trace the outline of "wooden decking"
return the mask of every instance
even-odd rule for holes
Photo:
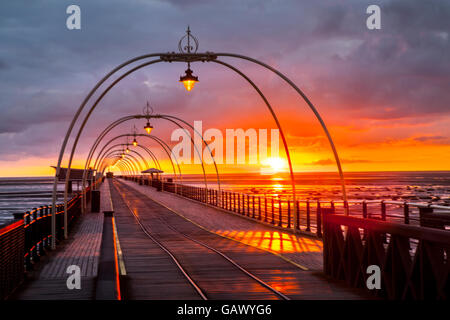
[[[144,234],[130,210],[134,212],[152,235],[174,254],[180,263],[210,299],[278,299],[275,294],[248,276],[218,254],[182,236],[187,235],[225,254],[245,269],[285,295],[292,299],[359,299],[363,298],[359,293],[327,281],[315,272],[303,270],[268,252],[224,238],[204,230],[177,215],[168,209],[119,181],[115,183],[116,188],[111,191],[114,204],[117,226],[127,271],[127,287],[125,297],[131,299],[199,299],[200,297],[177,269],[173,261]]]
[[[70,234],[68,239],[58,246],[57,251],[51,252],[36,266],[36,270],[27,276],[27,279],[23,286],[13,295],[12,299],[53,300],[90,299],[94,299],[95,293],[95,281],[97,274],[103,227],[103,211],[110,207],[110,202],[108,181],[101,186],[100,191],[104,195],[101,201],[101,209],[100,213],[95,213],[89,212],[81,217]],[[81,290],[74,289],[69,290],[66,283],[68,276],[67,267],[71,265],[76,265],[80,267],[81,277]]]
[[[307,271],[267,251],[254,246],[229,239],[206,230],[187,220],[175,212],[125,183],[107,179],[101,187],[101,213],[87,213],[81,218],[68,239],[55,252],[51,253],[38,265],[42,266],[31,274],[23,287],[15,293],[12,299],[96,299],[96,284],[104,220],[103,211],[109,211],[114,207],[115,221],[126,271],[122,284],[122,298],[130,299],[175,300],[181,299],[196,300],[204,298],[199,293],[199,289],[209,299],[241,299],[246,300],[279,299],[285,297],[292,299],[356,299],[367,298],[356,291],[348,289],[339,284],[327,281],[316,271]],[[68,265],[78,265],[81,269],[81,290],[67,288],[66,281],[69,276],[66,272]],[[191,201],[186,200],[185,206],[193,205]],[[216,216],[206,216],[205,219],[212,219]],[[182,268],[177,267],[174,258]],[[240,222],[233,221],[236,227]],[[184,275],[189,274],[191,281]],[[192,283],[198,285],[196,290]],[[162,250],[161,245],[168,251]]]

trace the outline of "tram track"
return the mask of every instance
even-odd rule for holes
[[[143,220],[132,208],[129,200],[130,196],[130,192],[125,189],[120,183],[114,181],[113,185],[140,228],[146,236],[168,255],[189,283],[203,300],[208,300],[209,296],[199,283],[202,279],[194,279],[195,277],[190,274],[186,265],[185,265],[177,258],[177,254],[166,245],[164,245],[162,240],[158,238],[158,234],[147,225]],[[263,288],[273,294],[276,298],[284,300],[290,300],[290,298],[278,290],[274,288],[260,278],[228,256],[228,255],[206,243],[194,238],[171,225],[164,219],[160,215],[156,220],[160,222],[159,226],[163,225],[168,229],[172,230],[176,234],[193,243],[219,256],[230,264],[236,269]],[[141,201],[141,205],[145,207],[145,201]],[[155,217],[151,220],[155,222]]]

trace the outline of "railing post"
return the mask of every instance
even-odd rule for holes
[[[287,201],[287,210],[288,218],[287,227],[290,228],[291,228],[291,205],[290,205],[291,203],[289,199]]]
[[[280,196],[278,199],[279,209],[279,221],[278,226],[282,227],[282,204]]]
[[[237,202],[238,206],[237,210],[239,211],[237,211],[240,215],[241,213],[241,204],[240,197],[241,199],[240,194],[239,192],[237,195]]]
[[[264,198],[264,222],[268,223],[266,222],[268,222],[267,217],[267,196],[265,193]]]
[[[261,198],[262,197],[258,196],[258,220],[261,220],[262,217],[261,212]]]
[[[27,211],[24,216],[25,239],[25,267],[26,271],[28,271],[32,269],[31,258],[31,254],[30,250],[32,246],[31,244],[32,242],[32,232],[30,222],[31,224],[31,218],[30,213],[31,212]]]
[[[274,210],[275,212],[274,205],[274,199],[272,195],[271,200],[271,216],[272,214],[271,219],[272,217],[271,222],[273,224],[275,224],[275,215]]]
[[[322,231],[321,214],[321,207],[320,202],[321,201],[317,200],[316,221],[317,233],[317,235],[318,237],[322,237]]]
[[[298,230],[301,230],[300,225],[300,215],[299,204],[299,200],[296,200],[296,205],[295,203],[297,210],[297,226]]]
[[[247,193],[247,216],[250,217],[250,200],[249,202],[250,197]]]
[[[362,208],[363,210],[362,215],[363,213],[363,218],[367,218],[368,216],[367,209],[367,205],[366,200],[363,200],[362,204],[363,208]]]
[[[39,242],[39,235],[38,216],[38,210],[37,208],[33,208],[33,214],[32,235],[33,233],[32,240],[33,238],[32,246],[33,244],[32,256],[33,262],[35,262],[39,260],[38,251],[38,247],[37,243]]]
[[[44,209],[44,208],[42,205],[39,209],[39,233],[39,243],[40,241],[39,248],[39,253],[38,251],[39,256],[43,256],[45,253],[44,249],[45,229]]]
[[[362,214],[364,219],[368,218],[368,213],[366,200],[363,200],[362,205],[362,212],[363,210]],[[367,229],[364,229],[363,232],[363,238],[364,240],[367,239]]]
[[[405,200],[404,205],[404,222],[405,224],[409,224],[410,223],[409,218],[409,206]]]
[[[386,204],[383,199],[381,202],[381,219],[384,221],[386,221]]]
[[[254,220],[255,216],[255,197],[256,196],[252,195],[252,217]]]
[[[305,230],[309,232],[310,232],[311,228],[310,230],[310,201],[311,200],[307,199],[306,206],[306,228]]]

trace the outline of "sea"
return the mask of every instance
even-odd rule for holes
[[[430,171],[422,172],[417,171],[413,172],[351,172],[345,173],[345,184],[349,200],[398,200],[450,206],[450,171]],[[53,177],[24,177],[19,178],[0,178],[0,225],[12,222],[14,213],[22,213],[39,206],[51,204]],[[259,173],[226,173],[220,175],[220,186],[222,190],[251,194],[270,195],[289,198],[292,194],[291,180],[288,173],[263,174]],[[295,174],[295,182],[297,199],[324,200],[342,200],[342,192],[339,177],[336,173],[326,172],[300,172]],[[195,186],[205,186],[204,175],[191,175],[182,176],[182,183]],[[206,177],[206,185],[210,188],[218,188],[217,176],[209,173]],[[60,183],[58,187],[58,200],[62,201],[64,185]],[[77,192],[77,184],[73,183],[73,190]]]

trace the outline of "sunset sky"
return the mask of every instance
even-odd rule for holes
[[[73,116],[89,90],[108,72],[128,59],[147,53],[175,51],[188,25],[199,41],[199,51],[230,52],[254,57],[280,70],[300,87],[316,107],[329,128],[346,171],[421,170],[450,170],[450,2],[445,0],[351,1],[258,1],[220,1],[198,0],[147,1],[137,0],[79,1],[73,0],[15,1],[0,2],[0,176],[36,176],[51,175],[66,131]],[[124,80],[107,94],[90,118],[76,152],[75,165],[81,168],[95,138],[112,121],[129,114],[141,114],[147,99],[157,113],[175,115],[193,124],[194,120],[203,120],[203,130],[210,128],[226,129],[277,128],[261,97],[244,80],[230,70],[216,64],[197,62],[190,66],[200,81],[190,93],[177,81],[187,68],[184,63],[161,63],[140,70]],[[272,73],[254,64],[224,57],[226,62],[238,67],[260,86],[277,113],[287,139],[296,171],[334,171],[336,167],[330,147],[318,122],[304,101],[290,88]],[[81,30],[67,30],[66,25],[66,7],[75,3],[81,7]],[[368,30],[366,7],[375,3],[381,7],[381,30]],[[174,126],[162,120],[153,120],[154,134],[169,143]],[[108,137],[131,132],[134,124],[142,134],[145,120],[127,122],[116,129]],[[221,172],[259,170],[259,166],[241,165],[220,165]],[[169,172],[167,157],[154,142],[138,139],[154,151]],[[198,166],[184,166],[186,172],[199,172]],[[68,152],[63,160],[67,164]]]

